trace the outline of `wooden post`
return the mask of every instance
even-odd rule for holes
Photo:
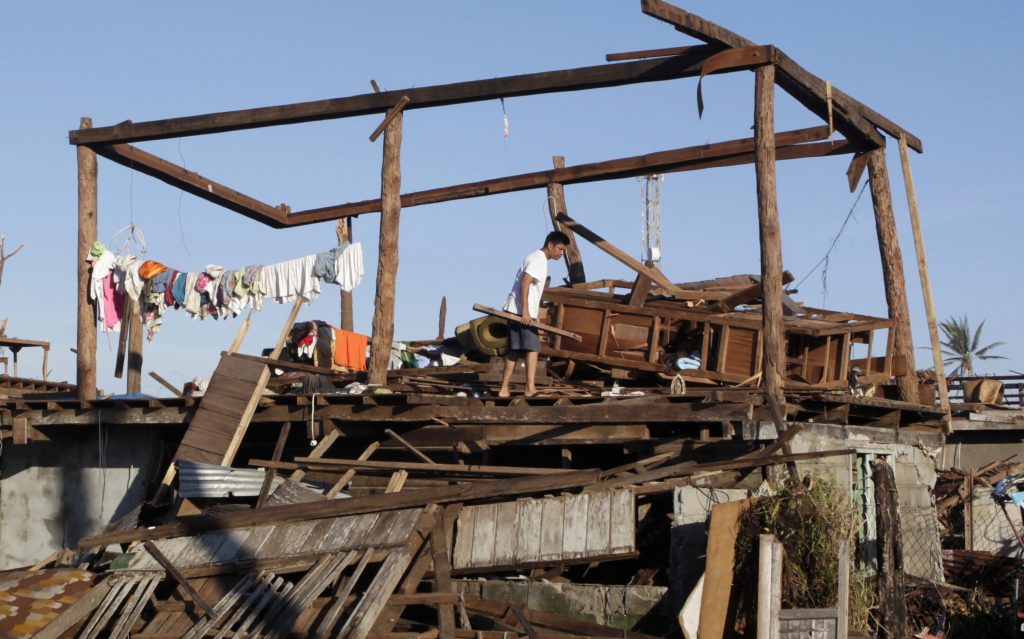
[[[141,386],[143,355],[143,334],[139,303],[133,301],[127,305],[128,315],[123,321],[129,322],[128,350],[127,363],[127,377],[126,384],[128,393],[141,393]]]
[[[932,291],[918,209],[916,194],[905,136],[900,136],[899,147],[905,187],[913,234],[923,300],[925,306],[939,398],[941,407],[946,413],[945,425],[947,434],[951,433],[951,419],[948,393],[933,301]]]
[[[868,167],[870,186],[876,221],[876,228],[882,265],[883,280],[890,319],[894,320],[894,354],[905,358],[907,374],[896,378],[902,400],[915,403],[919,402],[916,378],[916,369],[910,325],[902,256],[898,240],[884,148],[878,148],[868,152]]]
[[[837,620],[836,639],[847,639],[849,623],[849,593],[850,589],[849,576],[849,553],[847,540],[843,540],[840,544],[838,563],[837,612]]]
[[[756,605],[756,637],[769,637],[771,624],[773,582],[772,581],[772,552],[774,540],[774,535],[768,534],[760,534],[759,539],[758,566],[758,583]]]
[[[352,292],[342,290],[340,304],[340,325],[342,329],[349,331],[354,331],[354,325],[352,299]],[[336,231],[339,247],[344,241],[352,242],[352,237],[351,218],[343,218],[338,220]]]
[[[900,638],[909,636],[904,588],[902,553],[902,539],[899,522],[896,487],[893,471],[883,458],[872,462],[872,479],[875,491],[878,564],[878,598],[883,637]]]
[[[399,259],[398,250],[399,219],[401,206],[400,191],[401,180],[400,155],[403,115],[399,112],[387,126],[385,131],[381,180],[381,200],[380,233],[374,316],[372,326],[371,349],[368,377],[368,384],[385,385],[387,380],[387,368],[394,332],[395,284]]]
[[[93,400],[96,396],[96,322],[94,308],[89,300],[90,269],[86,259],[97,236],[97,182],[98,174],[96,154],[87,146],[77,146],[78,170],[78,195],[79,199],[77,264],[78,273],[77,370],[76,379],[78,400]],[[92,118],[82,117],[80,123],[80,129],[92,128]]]
[[[785,361],[783,314],[782,253],[776,189],[776,162],[774,124],[774,97],[775,65],[764,65],[755,69],[755,167],[757,187],[758,215],[760,235],[763,331],[762,379],[777,428],[784,432],[785,400],[783,392],[783,377]]]
[[[548,183],[547,190],[549,211],[554,229],[561,231],[569,237],[570,243],[566,249],[564,257],[567,267],[569,282],[574,284],[587,282],[581,256],[572,230],[564,225],[558,218],[558,214],[567,214],[564,196],[564,188],[562,183]],[[563,156],[553,156],[553,166],[557,169],[565,168],[565,161]]]

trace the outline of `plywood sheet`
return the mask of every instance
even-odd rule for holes
[[[739,517],[750,504],[750,499],[714,505],[711,512],[711,522],[709,531],[704,586],[701,604],[698,636],[702,639],[718,639],[724,636],[731,610],[735,542],[738,530]]]

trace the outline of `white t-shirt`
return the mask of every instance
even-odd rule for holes
[[[547,276],[547,258],[543,250],[539,249],[528,254],[517,272],[512,289],[507,298],[502,310],[519,315],[523,314],[520,296],[521,283],[524,272],[528,274],[534,279],[529,286],[528,291],[527,308],[532,319],[538,319],[540,303]]]

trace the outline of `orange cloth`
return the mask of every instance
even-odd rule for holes
[[[340,329],[335,329],[334,350],[334,364],[342,366],[354,371],[362,371],[367,369],[366,362],[366,352],[368,340],[368,336]]]
[[[140,265],[139,270],[139,275],[141,279],[148,280],[161,273],[167,270],[168,267],[158,262],[151,260],[147,260]]]

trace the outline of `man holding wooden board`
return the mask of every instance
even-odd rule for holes
[[[536,394],[535,379],[540,344],[539,333],[533,325],[538,319],[540,304],[547,278],[547,261],[561,259],[569,243],[569,238],[559,230],[547,234],[543,247],[526,256],[517,273],[513,286],[503,307],[505,311],[519,315],[519,320],[508,320],[508,349],[499,397],[510,397],[509,383],[517,363],[525,354],[527,374],[526,397]]]

